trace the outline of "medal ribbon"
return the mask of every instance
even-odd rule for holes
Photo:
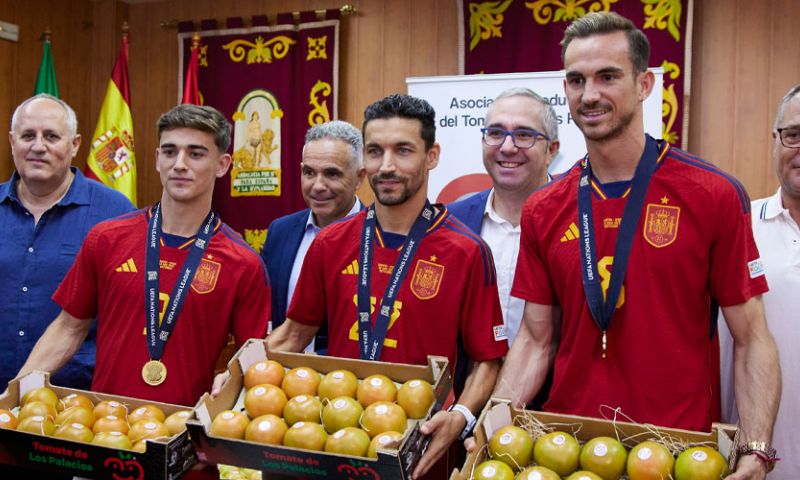
[[[635,171],[629,196],[626,203],[616,239],[611,276],[605,300],[597,267],[598,262],[592,210],[591,171],[588,155],[585,159],[578,187],[578,220],[580,227],[580,253],[583,265],[582,272],[584,293],[593,319],[604,335],[609,327],[623,283],[631,250],[649,183],[658,162],[659,150],[656,142],[649,139]]]
[[[434,209],[427,200],[425,206],[415,221],[408,235],[405,240],[398,258],[393,269],[391,278],[378,309],[374,329],[371,325],[371,305],[370,298],[372,262],[374,242],[374,234],[377,222],[374,203],[367,211],[363,225],[360,250],[359,279],[357,298],[360,359],[379,360],[396,298],[413,259],[420,242],[431,224],[434,216]]]
[[[209,212],[197,235],[188,255],[181,268],[179,276],[166,307],[166,312],[160,327],[158,321],[160,261],[160,244],[162,215],[159,202],[153,208],[151,217],[148,223],[148,236],[146,248],[145,304],[147,334],[147,346],[149,354],[152,360],[159,360],[162,356],[165,345],[183,307],[188,291],[212,234],[216,216],[213,212]]]

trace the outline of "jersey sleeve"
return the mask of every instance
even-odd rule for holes
[[[556,303],[554,291],[545,261],[545,254],[542,243],[537,234],[536,221],[536,212],[538,204],[533,196],[524,206],[521,219],[521,232],[520,247],[511,295],[533,303],[544,305],[552,305]]]
[[[720,306],[731,306],[741,304],[753,297],[765,293],[768,289],[764,268],[753,236],[751,220],[750,201],[743,186],[734,180],[735,183],[726,183],[715,190],[716,202],[716,211],[714,218],[713,240],[711,247],[711,264],[710,275],[711,293]]]
[[[301,270],[287,314],[287,318],[306,325],[319,326],[325,322],[327,315],[327,303],[324,277],[325,238],[327,238],[324,228],[312,242],[304,259]]]
[[[88,233],[78,253],[72,266],[51,298],[65,311],[76,318],[90,320],[94,319],[97,314],[98,296],[98,277],[100,273],[98,261],[103,255],[100,251],[103,247],[103,238],[97,227],[93,227]]]
[[[508,349],[507,336],[505,330],[496,282],[496,274],[493,259],[488,245],[481,241],[479,251],[473,255],[465,285],[461,315],[462,320],[461,331],[466,352],[473,361],[484,361],[498,359],[504,357]]]
[[[254,254],[247,257],[247,269],[241,272],[238,291],[239,295],[233,312],[231,328],[237,348],[250,338],[266,338],[268,324],[271,313],[271,292],[265,267],[260,258]]]

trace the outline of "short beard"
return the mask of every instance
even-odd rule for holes
[[[413,194],[408,186],[408,180],[390,173],[389,175],[376,175],[370,178],[370,185],[379,203],[386,206],[392,206],[399,205],[407,201]],[[380,193],[377,183],[382,180],[386,180],[401,181],[403,188],[398,197],[392,197]]]
[[[609,126],[611,127],[607,132],[599,133],[593,133],[591,130],[587,133],[583,126],[582,122],[576,121],[578,127],[581,131],[586,139],[597,142],[608,141],[619,137],[627,128],[632,123],[635,113],[636,112],[632,111],[630,113],[618,119],[618,122]]]

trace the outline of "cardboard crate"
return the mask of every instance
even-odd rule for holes
[[[209,431],[212,420],[219,412],[234,407],[241,394],[243,383],[243,372],[254,363],[267,359],[265,341],[252,339],[241,348],[228,365],[231,376],[217,397],[205,394],[195,407],[195,416],[187,421],[187,427],[199,459],[204,463],[233,465],[258,470],[264,473],[315,478],[340,478],[370,476],[384,480],[401,480],[409,478],[429,440],[418,431],[423,420],[408,420],[414,424],[406,430],[406,434],[398,450],[379,450],[377,459],[340,455],[211,436]],[[269,359],[278,361],[286,368],[304,366],[312,368],[323,374],[338,369],[349,369],[360,379],[376,373],[383,374],[399,383],[416,378],[424,379],[433,385],[436,399],[426,419],[440,409],[451,388],[451,379],[446,358],[430,356],[428,366],[383,363],[314,355],[277,352],[269,354]]]
[[[177,479],[197,462],[186,431],[170,439],[146,440],[146,452],[141,453],[13,430],[0,429],[0,463],[18,466],[23,468],[86,478],[116,480],[122,478],[134,480],[149,479]],[[72,393],[80,393],[87,396],[95,403],[104,400],[115,400],[128,406],[129,411],[146,404],[157,405],[167,416],[178,410],[187,410],[187,407],[55,386],[50,384],[48,373],[32,372],[24,377],[10,381],[7,391],[0,397],[0,408],[11,409],[19,404],[23,395],[31,389],[45,386],[50,388],[61,398]]]
[[[477,448],[470,453],[461,469],[453,470],[449,480],[469,480],[475,467],[482,462],[489,459],[487,445],[493,433],[502,427],[513,423],[516,417],[524,413],[532,415],[544,425],[557,425],[556,429],[574,434],[581,444],[595,437],[602,436],[619,437],[628,450],[641,441],[651,439],[652,435],[647,435],[648,431],[656,430],[660,433],[678,439],[693,443],[712,445],[728,460],[730,466],[735,465],[736,447],[738,443],[736,426],[724,424],[713,424],[712,431],[707,433],[645,425],[620,421],[614,421],[595,418],[516,409],[505,399],[493,397],[484,408],[479,417],[474,433]],[[625,437],[633,440],[624,441]]]

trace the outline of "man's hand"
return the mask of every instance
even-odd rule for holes
[[[229,371],[228,370],[215,376],[212,387],[211,394],[212,397],[216,397],[220,392],[223,386],[231,376]]]
[[[412,479],[416,480],[426,473],[447,450],[450,446],[457,438],[466,425],[465,417],[460,412],[438,411],[430,420],[426,422],[420,427],[420,431],[426,435],[432,435],[431,441],[425,453],[412,474]]]
[[[757,457],[751,454],[742,456],[739,458],[735,472],[726,477],[726,480],[765,480],[767,473],[767,469],[765,464]]]
[[[467,452],[470,453],[474,451],[477,447],[477,444],[474,436],[470,436],[464,440],[464,446]]]

